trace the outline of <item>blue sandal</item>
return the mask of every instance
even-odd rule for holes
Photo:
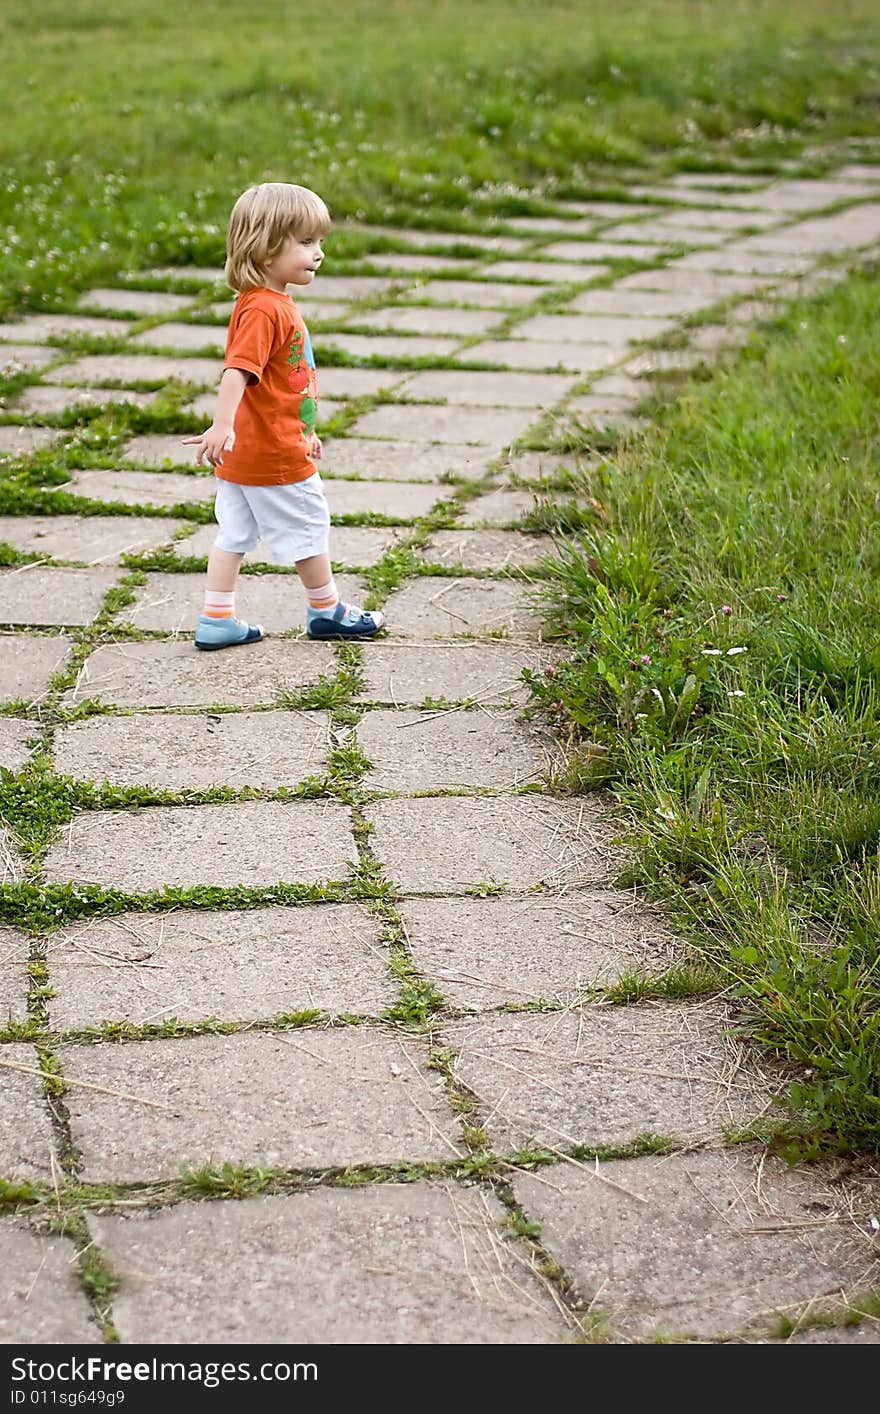
[[[385,623],[385,616],[379,611],[365,611],[340,601],[331,613],[326,613],[309,608],[307,612],[307,636],[312,639],[362,639],[372,637],[382,629]]]
[[[265,636],[262,626],[249,624],[239,619],[216,619],[201,615],[195,633],[195,647],[202,650],[211,651],[260,641]]]

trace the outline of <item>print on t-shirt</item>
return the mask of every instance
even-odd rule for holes
[[[303,435],[306,440],[315,432],[317,412],[315,362],[308,330],[296,329],[289,345],[288,363],[291,367],[288,377],[289,385],[293,392],[303,394],[299,414],[303,429]]]

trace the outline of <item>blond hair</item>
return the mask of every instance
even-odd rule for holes
[[[274,259],[289,236],[299,239],[324,237],[330,229],[331,219],[326,204],[317,194],[307,188],[293,184],[269,182],[253,186],[244,192],[235,203],[227,227],[225,278],[228,285],[238,291],[264,285],[266,264]]]

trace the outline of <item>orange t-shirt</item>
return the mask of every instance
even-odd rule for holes
[[[317,471],[308,453],[309,440],[314,432],[317,407],[317,378],[309,334],[296,303],[286,294],[262,287],[243,290],[236,299],[228,330],[224,367],[242,370],[251,376],[234,418],[235,440],[233,450],[224,453],[222,465],[215,468],[217,477],[240,484],[264,486],[279,485],[305,480]]]

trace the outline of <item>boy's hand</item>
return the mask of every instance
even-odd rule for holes
[[[234,429],[231,425],[213,423],[203,434],[182,438],[182,445],[196,445],[196,464],[200,466],[204,459],[213,466],[222,465],[224,451],[232,451],[235,439]]]
[[[316,460],[322,459],[322,444],[321,440],[316,433],[312,433],[309,441],[308,450],[309,456]]]

